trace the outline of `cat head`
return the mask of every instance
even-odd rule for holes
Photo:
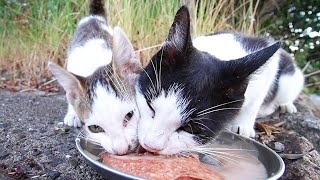
[[[178,11],[169,32],[168,38],[163,44],[161,48],[151,59],[144,72],[141,73],[137,87],[137,101],[141,116],[138,125],[138,132],[139,142],[146,150],[162,154],[173,154],[185,151],[192,151],[192,148],[207,142],[211,138],[215,137],[224,127],[226,123],[230,122],[238,112],[243,103],[244,95],[248,82],[249,75],[253,73],[267,61],[277,50],[280,46],[280,42],[266,48],[260,50],[241,58],[228,61],[223,61],[205,52],[200,51],[193,47],[190,34],[190,16],[187,8],[183,6]]]
[[[91,75],[87,77],[78,76],[67,71],[54,63],[49,63],[49,68],[66,92],[66,96],[69,104],[71,104],[81,122],[82,122],[85,135],[88,139],[101,145],[108,153],[121,155],[133,150],[136,148],[138,142],[137,137],[137,122],[140,115],[135,100],[135,90],[134,85],[138,77],[141,68],[140,61],[136,58],[134,50],[129,40],[121,28],[115,26],[113,34],[112,54],[113,58],[110,64],[99,68]]]

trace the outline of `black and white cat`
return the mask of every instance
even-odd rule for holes
[[[67,71],[50,61],[49,68],[66,92],[66,96],[69,104],[67,113],[64,119],[65,124],[71,126],[80,127],[83,123],[86,138],[102,146],[108,153],[122,155],[127,153],[135,149],[138,143],[137,134],[137,122],[140,115],[137,107],[134,87],[141,69],[140,61],[136,58],[134,50],[128,38],[120,27],[116,27],[113,29],[107,25],[106,14],[104,8],[104,1],[100,0],[90,0],[90,14],[79,21],[68,51],[67,64]]]
[[[222,130],[226,128],[245,136],[254,136],[254,123],[257,116],[265,116],[271,114],[280,106],[283,112],[293,113],[297,111],[293,103],[304,86],[304,78],[302,72],[297,68],[292,59],[281,47],[281,43],[265,37],[250,37],[233,33],[217,33],[196,38],[192,42],[190,34],[190,17],[188,9],[183,6],[179,10],[170,29],[168,37],[160,49],[152,58],[150,62],[145,68],[145,72],[141,73],[137,87],[137,101],[141,116],[138,125],[139,144],[147,150],[161,154],[173,154],[185,151],[191,151],[212,139]]]

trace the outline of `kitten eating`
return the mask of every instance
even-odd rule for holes
[[[179,10],[170,29],[168,37],[160,49],[153,57],[140,76],[137,87],[137,101],[141,116],[138,125],[138,132],[139,142],[146,150],[160,154],[174,154],[185,151],[191,151],[212,139],[222,130],[226,128],[245,136],[254,136],[254,123],[257,116],[265,116],[271,114],[280,106],[283,112],[293,113],[297,111],[293,103],[303,87],[304,79],[301,71],[297,68],[292,59],[281,47],[281,43],[265,37],[250,37],[233,33],[217,33],[196,38],[192,42],[190,34],[190,17],[188,9],[183,6]]]
[[[68,111],[64,119],[65,124],[71,126],[78,127],[82,126],[85,132],[86,138],[102,146],[108,153],[122,155],[134,150],[138,144],[137,135],[137,122],[140,115],[135,100],[135,90],[134,86],[136,82],[141,68],[140,61],[136,58],[134,50],[128,38],[120,27],[110,28],[107,23],[103,0],[90,0],[90,13],[79,22],[68,51],[67,66],[67,71],[55,64],[49,61],[49,68],[66,92],[66,96],[68,101]]]

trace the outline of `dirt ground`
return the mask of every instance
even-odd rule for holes
[[[56,131],[56,128],[65,127],[62,122],[67,109],[67,104],[64,94],[53,94],[42,92],[16,93],[12,93],[0,89],[0,180],[21,179],[59,179],[94,180],[103,179],[100,175],[87,165],[75,146],[75,139],[79,132],[79,129],[67,128],[67,132]],[[319,138],[319,131],[320,123],[318,118],[314,117],[305,104],[304,105],[300,99],[298,108],[300,112],[294,115],[272,116],[275,122],[287,121],[284,128],[288,130],[276,135],[274,139],[268,143],[269,147],[273,147],[275,142],[282,142],[285,148],[283,153],[292,154],[306,154],[297,158],[289,159],[285,159],[286,169],[284,176],[280,179],[320,179],[320,156],[317,150],[320,146]]]
[[[67,133],[58,132],[54,129],[60,126],[67,109],[67,105],[64,95],[50,94],[41,92],[25,93],[10,93],[0,89],[0,179],[13,179],[10,177],[16,177],[38,179],[89,179],[87,180],[103,179],[99,174],[91,169],[85,162],[75,147],[75,139],[78,133],[77,129],[70,128]]]

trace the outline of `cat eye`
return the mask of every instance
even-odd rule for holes
[[[128,122],[133,116],[134,112],[132,111],[130,111],[130,112],[126,114],[125,118]]]
[[[150,103],[150,101],[146,101],[148,105],[152,112],[152,117],[153,119],[155,115],[155,111],[152,107]]]
[[[88,129],[93,133],[95,133],[106,132],[102,129],[104,128],[99,127],[101,126],[95,125],[90,125],[89,127],[88,125]]]

